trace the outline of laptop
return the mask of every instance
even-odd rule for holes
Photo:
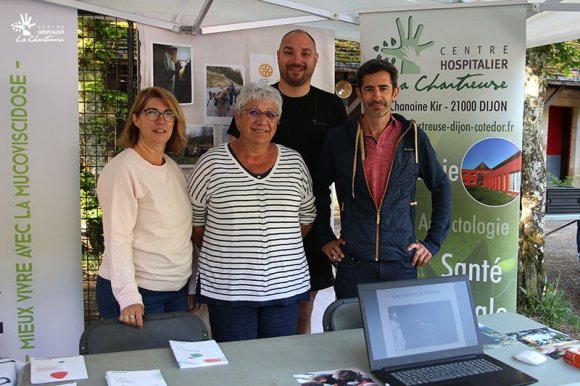
[[[372,373],[386,385],[392,386],[411,385],[529,385],[538,380],[484,353],[468,279],[465,275],[436,278],[362,284],[358,286],[360,303],[370,368]],[[456,367],[468,367],[467,371]]]

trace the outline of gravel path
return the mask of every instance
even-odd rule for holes
[[[576,315],[580,316],[580,261],[577,256],[576,235],[577,226],[572,224],[546,237],[545,244],[545,255],[544,264],[547,280],[552,283],[564,292],[564,296],[573,305]],[[546,233],[568,223],[570,221],[547,221],[545,228]],[[580,339],[580,335],[575,338]]]

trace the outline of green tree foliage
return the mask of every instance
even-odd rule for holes
[[[119,63],[127,63],[128,23],[109,18],[79,16],[78,21],[78,52],[79,86],[80,171],[81,172],[80,189],[83,254],[97,260],[104,250],[102,223],[102,216],[96,196],[96,182],[99,171],[105,165],[109,151],[115,148],[116,133],[125,122],[128,111],[128,97],[126,88],[121,90],[118,84],[123,84],[120,78],[121,74]]]
[[[114,143],[117,129],[125,122],[128,111],[126,90],[118,90],[117,68],[114,63],[127,59],[126,49],[127,33],[126,22],[123,29],[119,27],[119,22],[106,19],[80,17],[79,22],[78,34],[79,86],[79,103],[81,146],[81,157],[90,168],[105,165],[107,153],[101,147]]]
[[[536,65],[535,69],[539,75],[542,74],[551,78],[559,76],[569,76],[574,71],[578,71],[580,68],[580,40],[558,43],[550,45],[529,49],[528,51],[531,56],[539,55],[543,57],[547,58],[548,62],[541,63],[535,60]]]
[[[85,224],[85,229],[82,234],[85,238],[83,245],[83,252],[87,255],[91,255],[98,258],[104,251],[104,245],[102,221],[102,213],[97,200],[95,191],[96,183],[96,176],[91,170],[87,168],[81,162],[80,173],[80,190],[82,217]]]
[[[553,297],[545,301],[559,299],[550,291],[546,291],[546,279],[543,265],[544,253],[544,212],[546,197],[546,186],[548,178],[546,171],[544,156],[543,128],[541,124],[545,101],[548,77],[566,76],[579,67],[580,63],[580,46],[579,41],[573,41],[554,44],[528,49],[526,55],[526,92],[524,104],[522,155],[522,171],[521,200],[522,212],[520,223],[520,243],[518,263],[518,284],[520,288],[518,299],[518,311],[532,315],[538,308],[538,303],[543,304],[543,298],[548,294]]]
[[[335,42],[335,61],[338,63],[353,63],[360,64],[360,43],[355,41],[336,39]]]

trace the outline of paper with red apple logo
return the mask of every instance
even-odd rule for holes
[[[32,358],[30,363],[31,377],[31,384],[37,384],[61,381],[76,380],[88,378],[84,357],[80,356],[72,356],[70,357],[42,358]]]
[[[177,361],[180,368],[202,367],[216,365],[229,364],[223,352],[215,340],[192,342],[175,341],[169,340],[170,346]]]

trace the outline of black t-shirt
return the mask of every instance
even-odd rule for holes
[[[323,142],[330,129],[341,125],[347,121],[346,109],[341,100],[335,95],[312,86],[307,95],[300,97],[289,97],[282,94],[283,102],[282,115],[272,142],[280,144],[296,150],[302,155],[311,175],[316,171]],[[239,138],[239,132],[233,119],[227,133]],[[272,86],[278,90],[278,82]]]

